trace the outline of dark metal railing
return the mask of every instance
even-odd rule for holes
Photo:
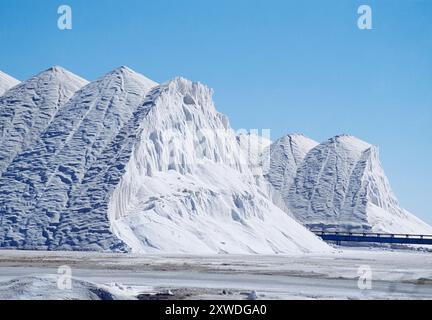
[[[315,230],[311,231],[326,241],[334,241],[338,243],[343,241],[354,242],[363,242],[386,243],[392,243],[415,244],[432,245],[432,235],[406,234],[390,234],[382,233],[360,232],[339,232],[335,231],[333,232],[329,231]]]

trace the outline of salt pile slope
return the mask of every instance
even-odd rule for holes
[[[63,220],[67,225],[74,221],[83,226],[90,220],[102,219],[108,214],[114,233],[134,252],[217,253],[293,253],[330,250],[328,246],[274,205],[263,191],[257,188],[250,170],[226,118],[215,110],[212,100],[212,91],[203,85],[179,78],[153,89],[131,119],[88,171],[79,189],[72,194],[70,208],[62,213]],[[61,230],[58,236],[65,237]]]
[[[296,175],[298,169],[302,164],[305,157],[309,151],[318,145],[319,143],[300,134],[290,134],[279,139],[272,144],[269,149],[269,164],[268,169],[265,175],[270,184],[281,194],[282,198],[286,200],[292,183]]]
[[[136,109],[143,101],[146,94],[156,83],[134,72],[126,67],[122,67],[91,83],[75,94],[58,112],[38,141],[34,142],[28,149],[17,156],[0,180],[0,205],[2,209],[1,215],[0,242],[3,247],[18,247],[22,249],[55,249],[94,250],[124,248],[123,244],[110,233],[110,225],[106,215],[100,219],[95,215],[84,210],[78,210],[76,219],[68,220],[61,214],[63,210],[69,211],[71,198],[79,187],[90,168],[116,136],[125,123],[130,119]],[[45,79],[48,85],[56,79]]]
[[[0,176],[17,155],[35,142],[39,140],[41,134],[47,127],[58,110],[73,94],[88,82],[60,67],[53,67],[22,83],[8,91],[0,98]]]
[[[7,91],[13,87],[19,84],[19,81],[16,79],[0,71],[0,96],[1,96]]]
[[[241,133],[237,135],[237,142],[242,152],[246,157],[248,161],[248,165],[252,172],[256,176],[261,176],[268,171],[269,157],[268,151],[269,147],[272,143],[270,139],[270,132],[264,132],[258,133]]]
[[[379,232],[432,234],[432,227],[400,207],[381,166],[377,147],[371,145],[354,137],[346,135],[341,135],[333,138],[311,150],[307,155],[297,173],[288,195],[289,209],[299,221],[312,228],[321,228],[330,230],[369,231]]]

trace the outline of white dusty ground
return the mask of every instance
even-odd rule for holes
[[[174,255],[138,255],[62,252],[44,252],[0,251],[0,299],[134,299],[138,297],[142,299],[245,299],[252,297],[251,292],[256,291],[258,299],[432,299],[432,254],[424,252],[357,249],[342,249],[329,254],[285,255],[218,255],[208,256]],[[58,286],[59,280],[58,267],[64,265],[71,266],[73,279],[72,290],[60,290]],[[360,290],[358,286],[359,266],[370,266],[372,273],[372,290]]]

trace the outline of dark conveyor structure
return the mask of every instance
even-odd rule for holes
[[[317,230],[312,230],[313,234],[314,233],[325,241],[333,241],[339,244],[343,241],[352,242],[369,242],[376,243],[409,244],[432,245],[432,235],[401,234],[368,233],[354,232],[332,232]]]

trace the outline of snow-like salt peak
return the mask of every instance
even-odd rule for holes
[[[266,174],[266,177],[274,188],[279,191],[280,191],[284,196],[289,189],[295,177],[298,168],[302,163],[307,153],[312,149],[318,145],[318,142],[308,138],[306,136],[299,134],[289,134],[277,140],[270,146],[269,153],[270,165]]]
[[[298,168],[302,163],[304,158],[308,152],[318,144],[318,143],[301,134],[289,134],[277,140],[265,149],[262,155],[261,165],[262,163],[263,180],[268,181],[270,188],[270,192],[272,196],[272,200],[276,205],[287,213],[291,215],[291,213],[287,206],[287,202],[289,191],[297,172]]]
[[[73,213],[69,210],[72,200],[80,197],[76,192],[89,170],[117,135],[125,123],[132,117],[135,110],[143,101],[146,94],[156,83],[125,67],[120,67],[81,89],[67,103],[63,105],[38,139],[29,145],[26,151],[20,153],[8,167],[4,175],[0,180],[0,204],[3,208],[1,217],[0,240],[3,247],[16,247],[28,249],[56,249],[95,250],[122,247],[121,242],[110,234],[110,225],[106,215],[98,216],[89,214],[86,208],[79,208]],[[56,92],[65,93],[64,87],[56,91],[57,78],[73,77],[62,69],[55,68],[40,75],[36,81],[51,89],[46,95]],[[10,91],[7,96],[13,100],[15,89]],[[69,86],[74,82],[68,79]],[[36,80],[31,78],[30,84]],[[62,214],[64,210],[69,214]]]
[[[203,85],[180,78],[150,89],[156,84],[126,68],[120,68],[83,88],[61,107],[38,140],[17,155],[0,180],[0,204],[2,208],[0,235],[1,246],[9,248],[63,250],[132,250],[137,252],[238,253],[294,253],[330,250],[329,247],[273,204],[266,189],[257,185],[247,159],[240,147],[226,117],[216,112],[212,100],[212,91]]]
[[[4,72],[0,71],[0,96],[1,96],[7,91],[20,83],[20,81],[14,78],[9,75],[5,74]]]
[[[351,135],[343,134],[344,135],[339,135],[334,137],[330,139],[327,143],[332,145],[339,146],[344,149],[348,150],[350,152],[358,154],[372,147],[372,145],[366,142]]]
[[[216,112],[211,97],[212,91],[203,85],[178,78],[154,90],[135,116],[144,120],[134,121],[128,129],[138,128],[137,140],[134,136],[129,148],[130,156],[124,158],[127,162],[119,164],[124,172],[114,176],[113,192],[108,205],[108,212],[116,235],[124,241],[136,252],[231,253],[289,253],[328,250],[327,246],[273,204],[265,190],[260,189],[256,184],[246,158],[239,147],[234,133],[224,116]],[[105,178],[101,175],[90,185],[99,185]]]
[[[284,198],[291,212],[299,221],[312,228],[321,228],[337,230],[372,230],[376,232],[417,233],[432,233],[432,227],[423,222],[399,206],[398,202],[390,187],[379,160],[378,148],[351,136],[341,135],[333,138],[312,149],[306,156],[298,170],[288,194]]]
[[[0,246],[9,248],[62,250],[131,250],[135,252],[208,253],[294,253],[329,250],[328,246],[295,221],[291,215],[307,226],[334,229],[356,229],[389,232],[431,233],[432,228],[399,206],[380,164],[377,148],[352,136],[340,135],[320,144],[300,134],[287,135],[273,143],[268,139],[254,135],[235,135],[226,117],[216,111],[212,99],[212,90],[201,84],[178,78],[160,85],[126,67],[118,68],[90,84],[60,67],[54,67],[8,90],[0,99],[0,209]]]
[[[0,177],[7,167],[19,153],[40,139],[40,135],[47,127],[59,109],[73,94],[87,83],[86,81],[60,67],[53,67],[14,87],[5,93],[0,99]]]

